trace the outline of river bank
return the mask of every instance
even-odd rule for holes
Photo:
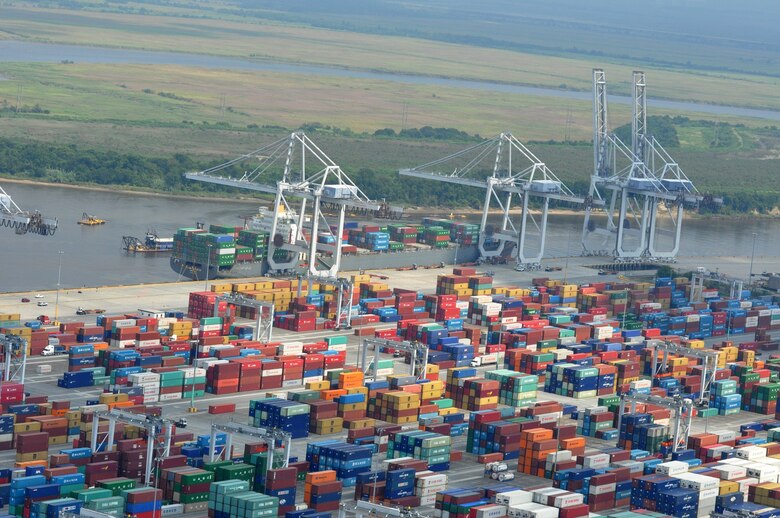
[[[54,187],[93,192],[116,193],[138,196],[143,196],[175,200],[204,201],[218,201],[222,200],[250,205],[265,203],[263,199],[217,193],[204,193],[200,195],[180,193],[168,193],[158,192],[137,188],[103,186],[88,184],[68,184],[25,179],[0,174],[0,179],[3,183],[24,185]],[[420,217],[428,216],[441,217],[452,219],[471,219],[482,214],[482,210],[462,207],[404,207],[404,214]],[[692,211],[686,211],[686,218],[715,221],[720,220],[761,219],[776,220],[780,219],[780,212],[774,212],[767,214],[744,213],[736,214],[702,214]],[[550,209],[548,214],[571,216],[581,215],[584,211],[572,209]],[[521,209],[511,209],[509,214],[518,215],[522,213]],[[541,214],[541,210],[531,209],[532,214]],[[491,214],[500,214],[499,210],[493,210]]]

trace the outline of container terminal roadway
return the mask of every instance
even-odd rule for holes
[[[186,311],[189,292],[203,290],[203,281],[94,288],[60,290],[58,312],[60,321],[93,321],[94,315],[76,316],[77,307],[105,309],[108,315],[134,312],[140,308],[167,311]],[[248,423],[249,400],[272,393],[285,398],[286,391],[259,391],[218,396],[209,394],[194,401],[199,413],[188,414],[189,399],[156,403],[168,418],[187,416],[188,422],[187,431],[197,435],[210,433],[210,425],[216,417],[207,413],[208,404],[230,402],[236,404],[236,413],[229,418],[244,424]],[[566,267],[560,272],[516,272],[509,266],[482,266],[479,271],[493,271],[495,285],[529,286],[534,277],[547,277],[579,284],[596,281],[616,281],[616,275],[601,276],[587,265],[607,262],[602,258],[577,258],[569,258],[567,266],[565,259],[547,260],[546,265]],[[86,399],[94,399],[103,390],[99,387],[68,390],[57,387],[57,380],[67,368],[67,356],[29,358],[25,390],[32,395],[47,395],[52,400],[69,400],[74,406],[83,405]],[[32,295],[27,293],[0,294],[0,313],[21,313],[22,320],[31,320],[41,314],[47,314],[53,318],[56,291],[43,292],[43,299],[31,298],[31,303],[20,303],[20,297]],[[374,273],[388,276],[387,282],[390,286],[434,293],[437,274],[451,272],[451,267],[441,269],[420,269],[413,271],[379,270]],[[454,462],[448,474],[450,488],[473,487],[488,482],[474,455],[465,454],[462,462]],[[726,258],[689,258],[678,262],[677,268],[692,269],[701,266],[729,275],[746,277],[749,258],[730,257]],[[338,332],[330,330],[299,333],[273,328],[273,340],[312,342],[338,333],[350,335],[347,350],[347,365],[356,365],[360,338],[347,331]],[[733,415],[694,420],[692,433],[721,429],[735,430],[745,422],[768,418],[761,415],[743,411]],[[540,387],[537,400],[554,400],[584,408],[597,405],[597,398],[576,399],[543,392]],[[510,462],[510,468],[517,474],[512,484],[521,487],[552,485],[550,480],[516,472],[516,462]],[[754,261],[754,272],[780,271],[780,259],[768,258]],[[304,460],[307,441],[319,440],[320,436],[311,434],[308,439],[293,440],[292,455]],[[14,463],[15,450],[0,451],[0,467]],[[588,447],[614,447],[614,443],[588,437]],[[465,450],[466,435],[453,438],[453,448]],[[52,368],[51,373],[37,375],[35,366],[49,364]],[[397,359],[396,372],[405,374],[410,367]],[[353,488],[345,488],[342,501],[349,503],[352,499]],[[320,437],[326,439],[345,439],[346,432]],[[372,469],[380,469],[383,456],[376,455]],[[752,335],[731,336],[736,341],[752,340]],[[395,323],[371,326],[379,329],[395,328]],[[233,442],[240,449],[244,440],[238,435]],[[706,340],[709,346],[726,337],[717,337]],[[643,272],[622,273],[629,280]],[[46,300],[49,306],[37,307],[36,300]],[[560,424],[574,424],[574,420],[564,417]],[[50,451],[57,452],[63,446],[53,446]],[[479,370],[489,370],[496,367],[487,365]]]

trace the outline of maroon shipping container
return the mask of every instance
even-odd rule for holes
[[[148,488],[141,490],[136,490],[127,494],[127,503],[144,503],[157,501],[162,499],[162,490],[150,488]]]
[[[17,453],[30,453],[44,451],[48,451],[49,443],[49,433],[45,432],[23,432],[16,435],[16,449]]]

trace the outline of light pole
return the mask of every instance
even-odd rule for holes
[[[58,307],[60,291],[61,283],[62,256],[65,252],[60,250],[58,253],[59,257],[58,266],[58,271],[57,290],[55,300],[55,311],[54,320],[57,321],[58,317]]]
[[[752,287],[753,268],[755,251],[756,242],[757,234],[758,233],[754,232],[752,234],[753,241],[752,239],[752,248],[750,264],[750,269],[748,282],[751,287]]]
[[[624,291],[626,296],[625,300],[626,300],[625,308],[623,310],[622,320],[621,329],[625,331],[625,323],[626,315],[628,307],[628,293],[629,289],[624,287]]]
[[[204,287],[204,291],[208,291],[208,284],[210,268],[210,259],[212,248],[212,244],[208,243],[207,246],[208,253],[207,254],[207,267],[205,273]]]
[[[196,372],[196,368],[194,365],[191,367],[192,371],[192,377],[190,387],[191,396],[190,397],[190,406],[188,409],[188,413],[197,413],[198,411],[197,407],[195,407],[195,381],[194,383]],[[186,383],[186,377],[185,379],[185,385]]]

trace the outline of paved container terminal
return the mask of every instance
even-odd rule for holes
[[[59,321],[93,321],[95,315],[75,316],[78,307],[104,309],[107,314],[131,313],[141,308],[168,311],[187,311],[187,293],[204,289],[202,281],[181,283],[60,290],[58,307]],[[101,390],[97,387],[65,391],[57,387],[57,380],[67,369],[67,356],[53,357],[33,357],[28,360],[26,391],[33,395],[47,395],[53,400],[67,400],[79,405],[96,396]],[[214,416],[205,412],[210,404],[228,402],[236,404],[235,414],[231,418],[240,423],[246,423],[250,399],[257,399],[257,393],[238,393],[222,396],[208,395],[195,401],[198,413],[188,415],[189,400],[178,400],[158,403],[167,418],[186,416],[189,422],[187,430],[197,435],[209,433]],[[614,276],[598,276],[593,269],[584,265],[597,263],[598,259],[575,259],[555,262],[565,267],[565,271],[549,272],[517,272],[506,266],[482,266],[480,270],[491,270],[496,285],[529,285],[532,277],[548,277],[578,284],[593,281],[615,280]],[[376,273],[390,277],[387,281],[391,286],[430,293],[434,291],[437,274],[450,272],[452,268],[409,271],[381,271]],[[26,305],[19,302],[20,294],[0,295],[0,313],[20,312],[23,322],[44,313],[54,318],[56,292],[40,292],[45,296]],[[448,488],[467,488],[487,483],[481,466],[473,461],[474,456],[467,454],[462,462],[454,462],[449,472]],[[768,417],[744,411],[734,415],[694,420],[693,434],[714,429],[738,429],[740,424]],[[329,330],[299,333],[274,328],[273,340],[313,342],[337,334],[349,333]],[[538,400],[575,404],[580,408],[595,406],[598,398],[573,399],[539,391]],[[519,487],[549,485],[551,480],[520,474],[511,484]],[[360,338],[350,333],[347,346],[347,365],[356,365]],[[315,435],[308,439],[293,441],[292,455],[304,459],[307,442],[317,439]],[[741,261],[719,263],[721,272],[739,274]],[[0,466],[11,465],[14,460],[14,451],[1,451]],[[588,438],[589,446],[599,447],[614,446],[614,442]],[[465,449],[466,436],[453,437],[452,449]],[[49,365],[53,368],[49,374],[35,374],[38,365]],[[752,334],[729,337],[736,342],[752,340]],[[395,322],[373,326],[378,330],[395,328]],[[372,469],[381,469],[381,455],[374,458]],[[352,488],[344,488],[344,501],[351,501]],[[408,366],[397,360],[399,372],[407,372]],[[722,336],[706,340],[708,345],[722,341]],[[46,300],[49,306],[40,307],[35,304],[39,300]],[[345,433],[325,437],[331,439],[347,437]],[[629,279],[642,273],[621,274]],[[286,391],[278,391],[272,391],[284,399]],[[569,418],[564,417],[561,424],[574,423]],[[482,372],[496,368],[492,366],[479,368]],[[690,261],[691,269],[701,263]],[[510,463],[510,470],[515,470],[516,463]]]

